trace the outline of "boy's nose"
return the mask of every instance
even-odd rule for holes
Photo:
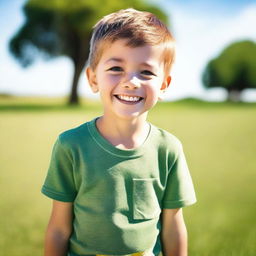
[[[131,77],[132,78],[126,80],[123,84],[124,87],[130,89],[135,89],[140,87],[140,80],[136,77],[135,76]]]

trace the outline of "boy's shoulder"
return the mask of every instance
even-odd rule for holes
[[[58,139],[63,145],[67,144],[69,145],[74,143],[75,144],[80,141],[87,136],[88,136],[88,132],[87,125],[89,122],[84,122],[86,123],[80,124],[80,125],[70,129],[64,131],[59,134]]]
[[[179,138],[178,138],[173,134],[170,132],[166,130],[161,128],[154,125],[152,125],[153,130],[155,137],[159,144],[170,149],[172,151],[178,151],[182,150],[182,144]]]

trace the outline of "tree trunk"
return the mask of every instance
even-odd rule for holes
[[[241,101],[241,91],[237,90],[229,90],[228,93],[228,101],[234,102],[238,102]]]
[[[79,105],[78,88],[78,84],[80,76],[81,73],[83,69],[83,65],[76,63],[74,63],[74,72],[72,84],[71,90],[71,94],[70,95],[68,104],[71,105]]]

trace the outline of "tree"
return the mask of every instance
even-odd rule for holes
[[[28,0],[23,8],[25,16],[25,22],[16,34],[11,38],[9,46],[11,53],[19,60],[20,64],[24,67],[31,65],[38,56],[48,59],[60,56],[67,56],[72,60],[74,67],[74,72],[71,92],[69,100],[70,105],[79,103],[77,90],[79,77],[86,63],[89,52],[89,43],[92,27],[98,19],[107,14],[114,11],[132,6],[137,9],[149,11],[155,14],[165,22],[168,17],[157,7],[147,4],[142,0],[106,0],[103,2],[99,0]]]
[[[210,60],[205,69],[202,78],[204,86],[207,88],[221,87],[227,90],[228,94],[228,99],[232,101],[239,101],[241,93],[244,89],[251,88],[256,88],[256,48],[256,44],[252,41],[242,41],[233,43],[223,50],[221,54],[217,58]]]

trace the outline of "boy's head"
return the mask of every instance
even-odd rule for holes
[[[166,26],[154,15],[152,13],[139,11],[130,8],[113,13],[112,13],[102,18],[94,27],[90,45],[89,66],[94,70],[98,63],[104,50],[112,43],[120,39],[127,39],[127,46],[132,47],[138,47],[146,45],[157,45],[162,46],[161,56],[164,66],[164,71],[165,75],[169,75],[174,59],[174,39]]]

